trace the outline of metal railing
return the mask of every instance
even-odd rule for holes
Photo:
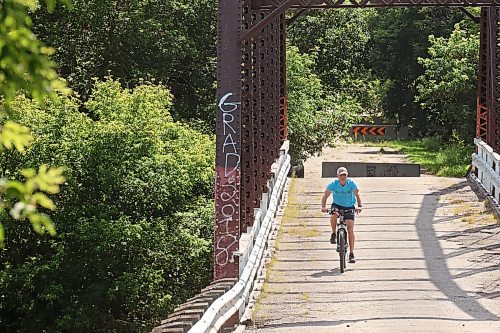
[[[233,288],[214,301],[201,318],[188,332],[193,333],[218,332],[229,319],[238,312],[239,319],[243,314],[254,284],[255,278],[264,253],[274,217],[281,200],[287,177],[290,167],[290,156],[288,155],[289,145],[287,140],[282,146],[280,150],[280,157],[273,165],[271,169],[272,175],[268,185],[270,194],[263,194],[261,207],[256,210],[255,215],[255,221],[251,230],[247,233],[242,235],[240,242],[240,251],[234,254],[239,257],[240,269],[240,278]]]
[[[475,138],[474,142],[477,148],[477,153],[472,154],[472,165],[477,169],[477,178],[473,173],[469,177],[476,182],[486,195],[492,205],[493,209],[498,213],[500,212],[500,155],[492,150],[493,149],[482,140]]]

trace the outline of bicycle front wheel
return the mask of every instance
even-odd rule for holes
[[[338,242],[340,249],[339,249],[340,269],[340,273],[344,273],[346,265],[346,233],[341,230],[340,229]]]

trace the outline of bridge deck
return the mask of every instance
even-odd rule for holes
[[[356,222],[356,264],[348,264],[347,271],[341,275],[338,269],[338,255],[328,241],[330,233],[327,216],[319,212],[321,196],[329,179],[319,178],[321,161],[335,159],[380,162],[401,162],[401,156],[372,154],[378,148],[364,148],[358,144],[344,149],[331,150],[324,156],[309,160],[305,166],[305,179],[295,179],[290,192],[290,202],[286,210],[276,254],[262,295],[254,315],[255,327],[247,327],[248,332],[390,332],[398,331],[417,332],[500,332],[500,227],[485,210],[465,179],[441,178],[425,175],[419,178],[357,178],[365,209]]]

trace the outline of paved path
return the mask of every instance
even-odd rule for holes
[[[349,264],[344,274],[339,274],[337,253],[329,241],[330,230],[327,216],[320,212],[320,200],[329,179],[319,179],[321,160],[331,160],[390,162],[401,162],[405,158],[395,154],[377,154],[379,148],[365,148],[359,144],[326,151],[322,157],[309,159],[305,165],[305,179],[294,179],[290,192],[289,203],[283,219],[277,248],[261,298],[254,315],[255,327],[247,327],[249,332],[500,332],[500,227],[471,190],[465,179],[432,177],[424,175],[419,178],[357,178],[364,207],[363,213],[357,217],[355,227],[357,239],[355,254],[358,260],[355,264]]]

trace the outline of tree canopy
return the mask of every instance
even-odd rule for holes
[[[117,81],[96,82],[86,106],[100,120],[95,120],[78,111],[82,102],[75,98],[65,97],[56,102],[48,102],[44,109],[24,96],[18,97],[11,103],[20,124],[30,124],[35,140],[26,154],[3,152],[2,169],[13,172],[41,162],[65,165],[67,169],[67,180],[61,193],[54,198],[59,209],[52,217],[59,234],[57,238],[32,236],[29,228],[6,217],[1,218],[7,230],[6,251],[0,252],[0,283],[4,288],[0,310],[0,318],[7,331],[26,331],[136,332],[145,330],[177,304],[205,285],[211,278],[213,207],[212,193],[215,153],[213,139],[173,120],[169,112],[172,100],[171,92],[160,86],[140,86],[132,90],[122,89]]]

